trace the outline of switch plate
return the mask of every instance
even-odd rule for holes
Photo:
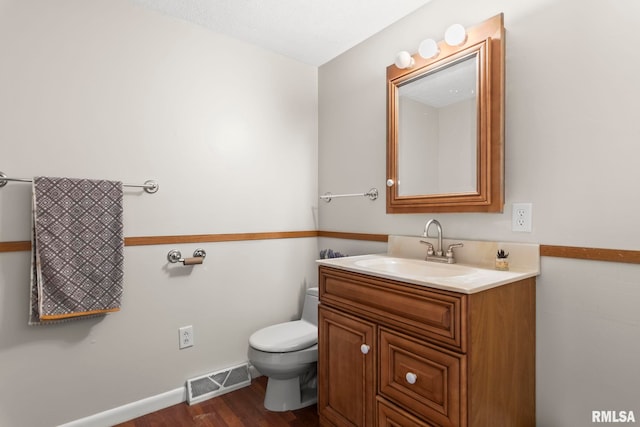
[[[512,231],[519,232],[532,232],[532,203],[514,203],[512,206]]]
[[[182,349],[194,346],[194,341],[193,326],[189,325],[190,326],[179,327],[179,349]]]

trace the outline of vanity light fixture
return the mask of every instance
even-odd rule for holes
[[[436,41],[432,39],[424,39],[420,44],[418,50],[419,55],[425,59],[429,59],[434,58],[441,52]]]
[[[410,68],[415,64],[415,60],[414,59],[409,52],[405,51],[401,51],[396,55],[395,64],[397,68],[401,69]]]
[[[444,39],[447,44],[451,46],[460,46],[464,44],[467,39],[467,35],[464,27],[460,24],[452,24],[445,32]]]
[[[445,30],[444,41],[451,47],[461,46],[467,41],[467,34],[465,28],[460,24],[453,24]],[[440,49],[437,42],[432,39],[425,39],[419,44],[418,52],[421,57],[425,59],[431,59],[436,57],[440,54]],[[415,63],[414,59],[408,51],[401,51],[396,55],[395,62],[396,67],[400,69],[404,69],[413,67]]]

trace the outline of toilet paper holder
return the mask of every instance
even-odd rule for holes
[[[167,256],[167,260],[172,263],[182,262],[184,266],[185,265],[191,265],[202,264],[206,255],[205,249],[198,248],[193,252],[193,257],[189,258],[182,258],[182,253],[178,250],[174,249],[169,252]]]

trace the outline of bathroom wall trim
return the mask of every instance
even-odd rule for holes
[[[540,245],[540,256],[567,258],[600,261],[627,263],[640,264],[640,251],[636,250],[609,249],[603,248],[571,247],[569,246],[551,245]]]
[[[389,236],[385,234],[377,234],[316,230],[300,231],[263,232],[247,233],[209,234],[187,235],[159,236],[125,237],[125,246],[140,246],[185,243],[206,243],[259,240],[320,237],[381,242],[387,242]],[[540,244],[540,256],[624,263],[640,264],[640,250],[632,250],[580,247]],[[0,242],[0,252],[10,252],[29,251],[31,247],[31,241],[15,241],[13,242]]]
[[[0,252],[10,252],[27,251],[31,250],[31,242],[27,241],[16,241],[12,242],[0,242]]]
[[[299,238],[318,237],[318,231],[295,231],[273,232],[240,233],[218,234],[187,235],[167,236],[125,237],[125,246],[138,246],[183,243],[200,243],[223,242],[237,241],[260,240],[278,239]]]
[[[208,234],[188,235],[156,236],[130,237],[125,237],[125,246],[140,246],[185,243],[202,243],[259,240],[297,238],[318,237],[319,232],[314,230],[308,231],[261,232],[251,233]],[[13,242],[0,242],[0,252],[31,251],[31,241],[15,241]]]
[[[388,242],[388,235],[384,234],[377,234],[355,233],[345,232],[323,231],[321,230],[317,232],[319,237],[324,237],[345,239],[352,240],[361,240],[383,242]]]

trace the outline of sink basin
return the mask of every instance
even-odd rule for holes
[[[452,264],[442,264],[420,260],[390,257],[382,257],[378,258],[365,259],[354,262],[354,265],[364,268],[382,272],[407,276],[417,276],[427,278],[450,277],[464,276],[475,273],[478,269],[471,267]]]

